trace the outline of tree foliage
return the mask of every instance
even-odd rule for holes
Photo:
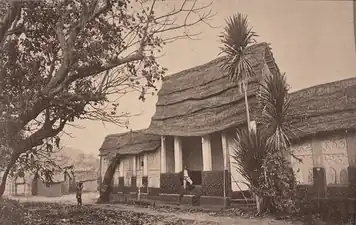
[[[259,126],[256,132],[238,131],[237,135],[236,144],[233,156],[237,163],[237,169],[245,178],[250,189],[261,201],[257,203],[260,214],[268,210],[273,213],[282,212],[293,206],[293,201],[296,191],[296,182],[294,174],[287,159],[285,158],[287,150],[290,146],[290,139],[293,133],[293,127],[288,121],[288,110],[290,103],[288,96],[288,86],[286,82],[285,76],[279,73],[273,74],[269,73],[265,78],[264,82],[260,84],[260,92],[257,97],[261,107],[261,114],[259,118]]]
[[[250,120],[249,107],[247,93],[249,79],[256,75],[250,62],[249,61],[248,56],[252,54],[247,47],[252,44],[256,42],[254,38],[258,36],[249,26],[247,16],[243,14],[239,13],[226,19],[226,25],[224,28],[224,32],[220,36],[222,45],[221,49],[221,53],[225,53],[225,57],[221,65],[221,69],[226,72],[228,76],[233,82],[237,82],[241,93],[244,92],[247,122],[248,128],[251,129],[250,124]]]
[[[226,56],[222,64],[221,65],[223,70],[226,71],[230,79],[239,84],[240,88],[247,88],[247,82],[249,78],[255,76],[252,66],[249,61],[247,57],[250,54],[252,54],[247,47],[255,43],[256,43],[255,38],[259,36],[249,27],[248,19],[247,16],[241,13],[238,13],[226,19],[226,26],[224,27],[224,31],[220,36],[222,45],[221,50]]]
[[[239,131],[234,143],[235,143],[235,147],[232,158],[233,157],[237,165],[236,169],[243,177],[248,182],[244,184],[246,184],[252,192],[257,194],[259,191],[258,187],[264,182],[263,178],[261,181],[261,174],[263,174],[263,163],[266,156],[266,141],[265,137],[260,130],[256,130],[256,132],[252,132],[250,133],[245,130]]]
[[[167,70],[158,63],[157,57],[166,42],[196,35],[187,32],[187,28],[207,21],[212,15],[209,10],[210,4],[204,5],[198,4],[198,0],[174,2],[171,12],[157,12],[158,1],[122,0],[46,0],[44,1],[1,1],[0,6],[0,107],[1,111],[0,124],[0,131],[3,135],[1,145],[9,147],[10,155],[0,189],[2,195],[8,173],[21,155],[31,153],[36,156],[42,146],[49,152],[60,143],[60,135],[66,125],[80,119],[99,120],[125,126],[128,113],[118,113],[119,97],[131,91],[139,91],[139,99],[144,101],[146,92],[156,89],[155,85]],[[174,35],[176,30],[183,30],[183,35]]]

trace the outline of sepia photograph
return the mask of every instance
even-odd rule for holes
[[[284,225],[356,225],[356,0],[0,0],[0,225]]]

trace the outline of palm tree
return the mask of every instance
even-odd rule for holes
[[[267,141],[268,149],[272,149],[281,154],[286,152],[298,160],[293,153],[289,151],[290,144],[290,139],[297,136],[295,135],[296,128],[292,125],[290,120],[287,119],[290,105],[290,99],[288,94],[289,90],[289,86],[287,83],[285,74],[277,74],[273,75],[269,73],[265,77],[265,81],[263,85],[260,85],[260,90],[259,94],[257,98],[261,108],[262,114],[260,118],[263,125],[264,131],[268,137]]]
[[[233,157],[236,161],[238,172],[246,179],[248,188],[255,194],[258,212],[262,213],[266,208],[267,199],[263,189],[272,191],[268,185],[276,185],[273,181],[283,179],[283,185],[293,185],[293,179],[290,179],[287,162],[281,153],[289,148],[291,135],[294,135],[292,126],[287,117],[290,104],[290,100],[288,96],[288,86],[284,75],[278,73],[276,74],[267,74],[264,82],[260,84],[260,92],[257,98],[261,109],[261,114],[259,118],[261,127],[255,132],[238,131],[233,153]],[[289,186],[285,189],[292,191]]]
[[[248,80],[255,75],[254,71],[247,57],[251,54],[247,47],[256,42],[254,38],[259,36],[249,28],[247,17],[246,15],[239,13],[226,19],[226,25],[224,31],[220,37],[223,45],[220,49],[221,49],[221,53],[225,53],[226,57],[220,67],[225,71],[226,71],[229,77],[233,82],[237,82],[241,93],[244,92],[246,112],[248,130],[250,130],[250,118],[248,100],[247,98]]]

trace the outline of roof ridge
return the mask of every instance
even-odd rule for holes
[[[163,77],[162,81],[166,81],[177,77],[183,76],[188,73],[195,72],[195,71],[203,69],[210,66],[210,65],[218,63],[228,56],[220,56],[216,58],[212,60],[211,60],[206,63],[196,66],[186,69],[180,71],[167,76]],[[267,47],[268,49],[269,45],[267,42],[261,42],[249,46],[248,48],[255,48],[259,46],[264,45],[266,49]]]
[[[324,86],[328,86],[333,84],[342,83],[349,81],[355,80],[356,82],[356,77],[352,77],[350,78],[343,79],[341,80],[337,80],[325,83],[315,85],[300,89],[296,91],[290,92],[291,95],[292,93],[292,95],[296,93],[303,92],[307,91],[308,90],[319,88]]]
[[[147,128],[143,129],[141,129],[126,131],[128,132],[118,133],[110,134],[105,137],[105,138],[112,137],[119,137],[130,134],[131,133],[138,133],[143,132],[141,133],[150,135],[152,134],[146,132],[147,130]]]

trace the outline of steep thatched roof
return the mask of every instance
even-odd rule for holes
[[[156,112],[151,121],[148,131],[155,134],[160,135],[191,136],[199,136],[222,130],[245,123],[245,113],[244,96],[240,92],[237,84],[230,81],[226,75],[221,71],[220,67],[223,57],[220,57],[206,64],[183,71],[165,78],[161,89],[158,94],[158,101],[156,105]],[[265,43],[261,43],[250,47],[251,53],[250,60],[257,77],[261,77],[263,68],[267,66],[273,74],[278,70],[269,46]],[[257,85],[257,80],[251,80],[248,92],[251,112],[254,111],[255,103],[254,105]]]
[[[304,137],[319,134],[338,131],[355,130],[356,126],[356,78],[352,78],[318,85],[291,93],[291,107],[289,113],[292,119],[294,127],[298,128],[297,137]]]
[[[170,76],[165,79],[161,89],[158,94],[159,98],[156,107],[156,112],[147,131],[159,135],[192,136],[200,136],[233,127],[237,127],[246,123],[245,107],[243,95],[239,91],[237,85],[232,83],[220,69],[220,64],[223,58],[218,58],[206,64],[186,70]],[[356,130],[356,78],[344,80],[323,84],[298,91],[290,94],[291,100],[290,117],[295,128],[297,128],[295,138],[302,138],[307,136],[337,131]],[[273,56],[267,44],[261,43],[252,47],[255,54],[251,58],[257,77],[261,75],[262,69],[266,64],[273,74],[279,69],[274,61]],[[258,78],[249,83],[249,102],[251,118],[256,120],[259,114],[256,109],[256,97],[258,82]]]
[[[157,150],[160,146],[160,136],[158,136],[146,133],[146,130],[138,130],[135,131],[117,134],[112,134],[107,136],[104,141],[100,149],[100,155],[104,156],[116,154],[125,155],[140,154],[138,153]]]

